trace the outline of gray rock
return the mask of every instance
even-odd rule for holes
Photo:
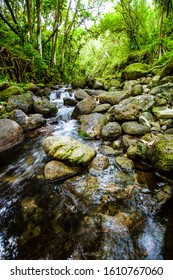
[[[32,107],[34,102],[32,93],[28,92],[27,93],[20,95],[14,95],[8,98],[8,102],[6,108],[7,111],[10,112],[16,109],[19,109],[26,113],[29,113]]]
[[[89,165],[89,167],[88,165],[89,169],[103,170],[107,168],[108,168],[109,164],[109,160],[107,156],[103,155],[99,155],[98,157],[97,155]]]
[[[86,93],[87,92],[81,89],[80,89],[76,91],[74,97],[75,95],[75,99],[78,101],[81,101],[85,99],[85,98],[89,98],[90,96]]]
[[[38,99],[34,101],[34,106],[33,106],[36,113],[40,113],[41,114],[45,117],[50,117],[56,115],[56,114],[58,111],[58,110],[55,104],[47,100]]]
[[[66,164],[62,162],[54,160],[51,161],[45,165],[44,171],[44,175],[46,180],[55,180],[70,177],[68,176],[72,176],[76,174],[77,174],[77,169]]]
[[[116,122],[110,122],[104,126],[102,130],[102,137],[107,140],[114,140],[118,138],[122,133],[121,126]]]
[[[114,92],[106,92],[99,95],[98,98],[99,102],[103,104],[106,103],[108,103],[112,105],[118,104],[118,103],[127,97],[127,93],[124,91],[118,91]]]
[[[81,115],[86,115],[90,114],[95,107],[96,106],[96,102],[91,98],[89,97],[77,103],[74,109],[72,114],[72,118],[76,118]]]
[[[139,116],[142,112],[147,111],[153,107],[154,105],[154,96],[148,95],[139,95],[139,96],[127,98],[122,101],[117,105],[112,106],[108,112],[112,114],[115,119],[116,120],[120,121],[137,120]]]
[[[110,109],[111,105],[109,104],[100,104],[102,105],[97,105],[92,112],[93,113],[102,113],[106,112]]]
[[[130,135],[134,135],[139,136],[143,135],[150,131],[150,129],[146,126],[142,125],[137,122],[133,121],[135,122],[127,122],[123,123],[121,127],[122,127],[122,130],[126,133]]]
[[[116,163],[121,167],[121,169],[129,171],[127,170],[133,170],[134,168],[134,164],[132,160],[127,158],[128,157],[123,156],[119,156],[115,158]]]
[[[0,152],[4,151],[22,142],[23,142],[24,138],[23,130],[21,126],[19,124],[12,120],[6,119],[1,119],[0,122],[0,136],[1,134],[0,141]]]
[[[80,133],[83,137],[93,139],[97,138],[97,139],[101,137],[101,132],[103,127],[106,123],[106,118],[103,114],[97,113],[92,113],[92,114],[80,116],[78,119],[80,123],[79,130]]]

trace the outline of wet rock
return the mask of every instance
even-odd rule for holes
[[[130,145],[136,145],[134,144],[138,143],[138,139],[137,139],[132,136],[128,135],[124,135],[122,139],[122,144],[125,149],[128,149]]]
[[[44,175],[46,180],[55,180],[70,177],[68,176],[72,176],[78,173],[79,172],[79,168],[77,171],[77,169],[66,164],[62,162],[53,160],[46,164],[44,170]]]
[[[110,122],[104,126],[102,130],[102,137],[107,140],[114,140],[118,138],[122,133],[121,126],[116,122]]]
[[[158,190],[154,196],[154,197],[156,200],[160,205],[164,205],[172,196],[173,191],[172,187],[168,185],[164,185],[160,190]]]
[[[0,118],[3,117],[3,116],[6,112],[6,110],[5,106],[1,105],[0,106]]]
[[[173,117],[173,109],[168,109],[162,110],[158,107],[154,107],[153,110],[152,110],[155,116],[160,119],[172,119]]]
[[[165,92],[165,91],[168,92],[172,93],[173,91],[173,83],[168,83],[163,85],[162,85],[152,88],[150,94],[155,95]]]
[[[116,163],[122,168],[120,169],[127,170],[132,170],[134,169],[134,165],[133,161],[124,156],[119,156],[115,158]]]
[[[162,171],[172,171],[173,169],[173,135],[158,135],[155,140],[153,144],[149,150],[149,157],[152,163],[152,164],[157,170]]]
[[[121,147],[121,141],[119,140],[117,140],[113,142],[113,149],[120,149]]]
[[[134,135],[139,136],[143,135],[150,131],[150,129],[146,126],[142,125],[137,122],[126,122],[124,123],[123,123],[121,127],[122,127],[122,130],[126,133],[130,135]]]
[[[101,146],[100,146],[98,150],[100,150],[98,151],[104,155],[109,156],[116,156],[122,154],[122,150],[116,150],[109,146],[103,145]]]
[[[133,177],[125,172],[121,171],[117,171],[115,174],[114,182],[120,187],[125,187],[126,189],[129,185],[133,185],[134,184],[134,180]]]
[[[76,118],[81,115],[86,115],[90,114],[95,107],[96,105],[96,103],[92,98],[88,97],[90,98],[85,98],[85,99],[77,103],[74,109],[72,114],[72,118]]]
[[[75,106],[77,103],[76,99],[67,97],[63,98],[64,105],[67,106]]]
[[[148,95],[139,95],[139,96],[127,98],[122,101],[117,105],[112,106],[108,112],[112,114],[115,119],[116,120],[120,121],[137,120],[139,116],[142,112],[147,111],[153,107],[154,105],[154,96]]]
[[[72,164],[78,164],[85,165],[87,164],[95,157],[96,153],[94,149],[70,137],[66,136],[52,136],[45,138],[43,142],[43,148],[46,153],[51,157],[58,160],[65,162],[68,162]]]
[[[30,198],[26,198],[21,201],[21,209],[23,218],[25,222],[31,221],[33,222],[37,222],[37,224],[40,220],[42,215],[42,211],[40,207],[39,208],[36,202],[34,197],[33,199],[32,197]]]
[[[6,101],[10,96],[15,95],[19,95],[21,92],[20,88],[19,88],[15,86],[10,86],[12,87],[9,87],[2,91],[0,91],[0,101]]]
[[[89,98],[91,96],[87,94],[89,93],[85,93],[87,92],[81,89],[80,89],[76,91],[74,97],[75,95],[75,99],[78,101],[81,101],[85,99],[85,98]]]
[[[19,242],[22,247],[25,243],[33,238],[34,238],[40,235],[41,233],[41,227],[39,225],[31,224],[33,223],[28,223],[25,229],[25,230],[20,237]]]
[[[0,141],[0,152],[4,151],[22,142],[23,142],[24,138],[23,131],[22,127],[17,123],[15,121],[7,119],[1,119],[0,122],[0,136],[1,134]]]
[[[9,118],[17,122],[23,129],[25,131],[33,130],[45,124],[46,122],[45,118],[40,114],[30,114],[29,117],[21,110],[14,110],[9,114]]]
[[[113,105],[117,104],[121,101],[127,97],[127,95],[125,91],[117,91],[115,92],[106,92],[99,95],[98,98],[99,102],[103,104],[106,103]]]
[[[10,112],[16,109],[19,109],[26,113],[29,113],[32,107],[34,102],[33,99],[33,95],[29,92],[26,93],[21,95],[12,96],[8,98],[8,102],[6,108],[8,112]]]
[[[100,138],[102,129],[104,125],[105,125],[107,121],[105,116],[103,114],[97,113],[93,113],[88,115],[83,115],[78,118],[79,122],[80,122],[79,131],[82,136],[86,138],[93,139],[98,138],[96,139]]]
[[[90,170],[92,168],[98,170],[103,170],[107,168],[108,168],[109,164],[109,160],[107,156],[103,155],[101,155],[96,157],[95,157],[91,163],[90,163],[88,167],[89,167]]]
[[[151,126],[151,122],[155,121],[154,120],[153,115],[151,113],[147,112],[144,112],[140,115],[139,120],[140,124],[146,126],[150,128]]]
[[[145,76],[150,72],[150,68],[149,65],[140,63],[135,63],[128,65],[124,70],[122,73],[122,78],[126,80],[134,80]]]
[[[33,106],[36,113],[40,113],[41,114],[45,117],[50,117],[56,115],[56,114],[58,111],[58,110],[55,104],[47,100],[38,99],[34,101],[34,106]]]
[[[133,159],[137,159],[141,158],[143,159],[147,159],[148,155],[148,153],[147,155],[148,149],[147,144],[141,143],[143,142],[139,143],[141,142],[137,142],[135,143],[130,145],[127,150],[127,154],[128,158]]]
[[[93,113],[102,113],[106,112],[110,109],[111,105],[109,104],[103,104],[99,105],[96,105],[96,106],[92,112]]]

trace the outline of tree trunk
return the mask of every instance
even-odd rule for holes
[[[32,45],[33,42],[33,37],[32,22],[31,12],[32,8],[32,0],[26,0],[27,17],[28,24],[29,36],[29,40]]]
[[[37,39],[38,51],[41,57],[42,57],[42,43],[41,28],[41,0],[36,0],[37,17]]]

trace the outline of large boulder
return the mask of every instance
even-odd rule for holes
[[[9,118],[15,121],[22,127],[24,131],[28,131],[33,130],[45,124],[46,122],[45,118],[40,114],[31,114],[28,116],[21,110],[14,110],[9,114]]]
[[[162,171],[173,171],[173,135],[160,135],[158,136],[157,136],[153,144],[149,150],[149,157],[152,163],[152,164],[157,170]]]
[[[140,136],[145,134],[151,130],[146,126],[142,125],[137,122],[133,121],[130,122],[127,122],[123,123],[121,127],[122,127],[122,129],[126,134]]]
[[[55,104],[47,100],[38,99],[34,101],[34,109],[36,113],[40,113],[41,114],[45,117],[51,117],[55,115],[58,111],[58,109]]]
[[[89,98],[90,96],[87,92],[82,89],[80,89],[76,91],[74,95],[76,100],[79,101],[81,101],[85,99],[85,98]]]
[[[143,95],[141,95],[133,97],[128,98],[123,100],[117,105],[112,106],[108,112],[112,114],[115,119],[116,120],[120,121],[124,121],[137,120],[139,116],[142,112],[150,110],[153,106],[154,106],[155,102],[154,96],[145,94]]]
[[[150,66],[146,64],[138,63],[134,63],[132,64],[131,64],[126,67],[122,73],[122,78],[126,80],[135,80],[142,77],[146,76],[150,71]]]
[[[81,165],[86,165],[95,157],[96,153],[94,149],[70,137],[66,136],[51,136],[46,138],[45,138],[43,142],[43,148],[46,153],[47,154],[54,159],[70,163],[76,165],[74,164]]]
[[[122,133],[121,126],[116,122],[110,122],[104,126],[102,130],[102,137],[107,140],[114,140],[118,138]]]
[[[16,86],[12,86],[10,87],[9,87],[5,89],[2,91],[0,91],[0,101],[6,101],[10,96],[15,95],[19,95],[21,92],[20,88]]]
[[[103,104],[104,103],[108,103],[112,105],[118,104],[121,101],[127,97],[127,93],[124,91],[118,91],[114,92],[105,92],[99,95],[98,98],[99,102]]]
[[[28,113],[29,113],[33,105],[34,101],[33,102],[33,97],[32,93],[28,92],[22,95],[15,95],[8,98],[8,102],[6,108],[7,111],[9,112],[15,109],[21,109],[23,112]]]
[[[106,118],[103,114],[97,113],[93,113],[88,115],[83,115],[78,118],[79,122],[80,122],[79,131],[82,136],[86,138],[93,139],[98,138],[96,139],[100,138],[102,129],[103,127],[106,123]]]
[[[90,98],[85,98],[85,99],[77,103],[77,104],[74,109],[72,114],[72,118],[76,118],[81,115],[85,115],[90,114],[95,107],[96,105],[96,103],[92,98],[88,97]]]
[[[6,119],[1,119],[0,122],[0,152],[4,151],[20,143],[24,140],[24,136],[22,127],[19,124],[12,120]]]
[[[73,175],[77,174],[77,169],[74,167],[72,167],[62,162],[55,160],[53,160],[51,161],[45,165],[44,171],[44,175],[46,180],[54,180],[66,178]]]

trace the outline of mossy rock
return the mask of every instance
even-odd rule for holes
[[[2,91],[8,88],[9,88],[9,83],[7,82],[4,82],[0,83],[0,91]]]
[[[32,107],[34,102],[33,100],[33,96],[31,92],[26,92],[25,94],[19,95],[10,96],[8,100],[7,106],[6,108],[8,112],[10,112],[16,109],[19,109],[26,113],[29,113]]]
[[[72,84],[72,88],[75,89],[79,88],[84,89],[86,85],[86,83],[85,79],[77,79],[73,80]]]
[[[152,163],[152,164],[157,170],[162,171],[172,171],[173,169],[173,135],[159,135],[154,142],[152,146],[149,151],[149,157]]]
[[[10,96],[15,95],[19,95],[21,93],[21,89],[19,87],[15,86],[12,86],[0,92],[0,101],[6,101]]]
[[[135,63],[131,64],[126,67],[122,73],[122,78],[126,80],[133,80],[146,76],[150,71],[150,66],[146,64],[140,63]]]

